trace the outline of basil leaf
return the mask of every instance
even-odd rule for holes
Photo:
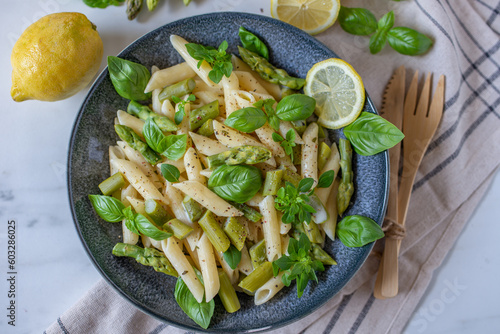
[[[181,277],[179,277],[176,284],[174,293],[175,299],[183,311],[194,321],[200,326],[205,329],[207,329],[209,325],[214,312],[215,304],[213,298],[208,304],[205,300],[205,296],[203,301],[199,304]]]
[[[184,107],[180,107],[178,112],[175,113],[174,120],[176,125],[179,125],[182,121],[185,115]]]
[[[156,240],[160,241],[168,238],[172,236],[172,234],[159,229],[144,216],[141,214],[136,214],[134,218],[134,224],[137,230],[142,234]]]
[[[395,126],[380,116],[367,112],[363,112],[355,121],[344,128],[344,134],[351,143],[358,154],[365,156],[373,155],[383,151],[392,147],[398,143],[404,138],[404,134]]]
[[[88,195],[90,201],[98,215],[104,220],[108,222],[120,222],[124,217],[122,211],[125,207],[122,202],[115,198],[110,196],[98,195]]]
[[[335,174],[334,170],[329,170],[321,175],[318,181],[317,189],[318,188],[326,188],[330,186],[333,182],[335,175]]]
[[[286,134],[286,140],[290,143],[294,142],[296,138],[296,135],[294,130],[293,129],[289,129]]]
[[[180,172],[177,167],[170,164],[162,164],[161,167],[161,172],[165,179],[170,182],[179,182]]]
[[[431,39],[425,35],[419,32],[409,28],[405,27],[396,27],[389,30],[388,35],[388,40],[389,44],[393,49],[402,54],[407,55],[419,55],[424,53],[431,47],[433,43]]]
[[[393,27],[394,23],[394,13],[395,12],[391,11],[387,13],[377,22],[378,30],[382,30],[387,31],[391,29]]]
[[[224,124],[229,126],[235,129],[246,133],[250,133],[263,126],[267,121],[267,117],[265,113],[260,109],[253,107],[248,107],[232,112],[227,118],[224,123]]]
[[[374,15],[369,10],[362,8],[352,8],[341,6],[338,17],[338,20],[343,30],[351,34],[358,35],[369,35],[375,32],[377,28],[377,21]]]
[[[305,233],[301,233],[301,234],[298,241],[298,246],[299,250],[301,249],[305,251],[305,253],[309,251],[311,246],[310,240],[309,239]]]
[[[108,56],[107,60],[108,64],[108,69],[113,86],[119,95],[130,100],[146,100],[151,97],[151,93],[143,93],[151,76],[149,71],[145,66],[113,56]]]
[[[231,269],[235,270],[240,262],[241,260],[241,251],[238,250],[234,245],[230,245],[230,246],[227,251],[223,253],[223,257],[226,262],[230,267]]]
[[[183,134],[179,135],[169,135],[162,141],[162,145],[166,148],[161,154],[165,156],[169,159],[175,161],[182,158],[187,148],[187,134]]]
[[[300,181],[298,187],[299,192],[305,193],[305,192],[309,191],[314,184],[314,179],[312,178],[305,178],[301,180]]]
[[[282,136],[275,132],[272,133],[272,138],[274,142],[279,142],[277,143],[284,141],[284,138]]]
[[[378,30],[375,34],[370,37],[369,45],[370,51],[371,54],[375,54],[381,51],[384,46],[385,46],[387,39],[387,32],[383,30]]]
[[[311,116],[314,111],[316,105],[316,101],[314,98],[307,96],[303,94],[295,94],[284,97],[279,103],[276,108],[276,114],[278,118],[284,121],[295,121],[302,120],[306,119]]]
[[[123,215],[126,217],[125,220],[125,224],[128,229],[132,232],[136,234],[140,234],[135,225],[135,216],[133,212],[131,207],[129,206],[122,210]]]
[[[246,49],[256,53],[264,58],[269,59],[269,52],[267,46],[255,35],[244,28],[244,27],[240,26],[239,31],[239,36],[242,44]]]
[[[269,117],[269,124],[275,131],[279,131],[280,120],[279,119],[276,115],[273,115]]]
[[[361,247],[367,244],[384,237],[384,233],[379,225],[370,218],[358,215],[351,216],[347,216],[342,219],[337,226],[337,235],[343,244],[348,247]]]
[[[83,0],[83,1],[87,6],[95,8],[105,8],[111,5],[118,6],[122,4],[125,0]]]
[[[259,169],[253,166],[243,165],[234,165],[230,166],[226,165],[221,165],[210,175],[208,182],[208,187],[223,199],[233,201],[239,203],[243,203],[249,200],[258,192],[262,185],[262,175]]]
[[[153,118],[148,118],[144,124],[143,129],[143,135],[149,147],[155,151],[159,153],[164,152],[166,148],[163,142],[166,137],[161,130],[158,125],[154,122]]]

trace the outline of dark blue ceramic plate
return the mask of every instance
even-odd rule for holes
[[[75,123],[69,148],[68,173],[69,196],[76,227],[89,256],[105,279],[121,294],[143,311],[163,321],[182,328],[197,331],[201,330],[177,305],[173,295],[176,279],[136,263],[132,259],[114,257],[111,252],[114,245],[121,241],[121,224],[106,223],[96,215],[88,199],[88,194],[99,194],[98,184],[109,176],[108,146],[114,144],[118,138],[113,129],[113,121],[117,109],[126,109],[128,101],[116,94],[106,69],[95,82],[83,104]],[[239,42],[238,29],[241,25],[258,35],[270,47],[270,62],[294,75],[304,78],[313,64],[336,55],[324,45],[300,30],[279,21],[266,17],[240,13],[215,13],[185,19],[160,27],[139,39],[124,50],[119,56],[142,64],[149,68],[153,65],[163,68],[181,62],[181,58],[169,43],[169,36],[176,33],[189,41],[217,47],[223,40],[228,40],[230,52],[236,53]],[[255,307],[253,298],[239,293],[242,308],[234,314],[227,314],[218,299],[209,332],[240,332],[262,330],[283,326],[297,320],[314,311],[330,299],[350,280],[366,259],[372,247],[347,248],[338,241],[326,243],[326,249],[338,262],[338,266],[327,266],[326,271],[318,274],[319,284],[310,283],[301,298],[297,299],[295,285],[284,289],[268,303]],[[347,213],[367,216],[381,224],[385,212],[388,183],[388,160],[386,152],[370,157],[354,156],[353,163],[355,174],[355,191],[352,204]],[[365,110],[376,112],[371,100],[367,96]],[[341,131],[333,131],[329,134],[335,139],[342,135]]]

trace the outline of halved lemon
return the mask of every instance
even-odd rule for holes
[[[333,25],[337,18],[340,8],[340,0],[271,0],[271,16],[275,18],[290,24],[312,35],[320,33]]]
[[[316,106],[315,113],[319,117],[318,123],[323,126],[331,129],[335,129],[343,127],[354,121],[362,111],[365,100],[365,89],[361,78],[351,65],[341,59],[331,58],[317,63],[308,71],[304,88],[304,93],[316,99]]]

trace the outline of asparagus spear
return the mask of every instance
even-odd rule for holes
[[[345,139],[340,139],[339,143],[340,155],[341,156],[340,165],[342,173],[342,179],[339,185],[337,197],[337,203],[338,213],[340,216],[344,213],[348,206],[353,193],[354,193],[353,177],[352,164],[352,149],[349,141]]]
[[[318,151],[318,160],[317,158],[318,164],[318,170],[322,170],[331,154],[331,150],[329,146],[324,142],[321,142]]]
[[[266,161],[272,157],[271,151],[266,148],[258,146],[242,145],[244,146],[235,147],[230,150],[219,153],[208,157],[208,164],[211,169],[224,164],[228,165],[247,164],[254,164]]]
[[[317,244],[313,243],[312,245],[311,243],[312,248],[311,253],[312,253],[312,257],[316,260],[318,260],[324,264],[329,265],[337,265],[337,262],[324,250]]]
[[[153,11],[156,8],[158,4],[158,0],[147,0],[147,6],[149,11]]]
[[[288,74],[285,70],[277,68],[268,62],[265,58],[260,56],[253,52],[239,46],[238,45],[238,49],[243,61],[246,63],[254,70],[264,79],[272,83],[279,84],[286,86],[292,89],[298,90],[302,88],[305,83],[305,79],[292,77],[288,75]]]
[[[193,131],[202,126],[207,120],[216,118],[219,114],[219,104],[218,100],[214,100],[214,101],[194,110],[191,111],[189,117],[189,123],[190,131]]]
[[[195,222],[199,220],[202,216],[204,212],[204,207],[200,205],[200,204],[190,197],[189,196],[185,196],[183,200],[182,204],[189,218],[192,222]]]
[[[126,4],[127,4],[126,12],[129,20],[133,20],[137,16],[141,9],[142,8],[143,0],[127,0]]]
[[[154,113],[150,108],[135,101],[130,101],[130,102],[127,108],[127,112],[132,115],[137,117],[145,121],[149,118],[153,118],[154,121],[159,127],[163,132],[170,132],[179,130],[174,122],[167,117]]]
[[[123,125],[115,124],[115,130],[119,137],[126,142],[134,149],[140,152],[143,156],[150,164],[154,165],[163,158],[154,151],[129,127]]]
[[[258,222],[263,218],[262,214],[256,210],[249,206],[243,203],[238,203],[230,201],[229,203],[239,210],[239,211],[243,212],[245,218],[246,218],[253,222]]]
[[[120,189],[125,185],[125,181],[122,174],[119,172],[117,172],[99,184],[98,186],[103,194],[104,195],[110,195],[112,194],[119,189]]]
[[[284,173],[284,170],[283,170],[277,169],[279,170],[275,170],[266,172],[266,176],[263,188],[262,194],[263,196],[272,195],[276,195],[278,191],[281,186]]]
[[[198,130],[197,132],[200,136],[201,135],[208,137],[214,134],[213,121],[213,119],[208,119]]]
[[[165,87],[160,93],[158,97],[161,102],[167,99],[172,100],[172,95],[180,98],[185,95],[189,94],[193,91],[196,86],[195,82],[192,78],[188,78],[175,84]]]
[[[164,273],[171,276],[178,277],[177,273],[167,258],[162,253],[155,249],[151,248],[142,248],[138,246],[123,243],[119,243],[114,246],[112,251],[113,255],[122,257],[123,256],[135,258],[137,262],[147,266],[152,266],[155,271]]]

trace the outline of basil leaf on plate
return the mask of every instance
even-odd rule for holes
[[[373,13],[366,9],[362,8],[352,8],[341,6],[338,17],[338,20],[343,30],[351,34],[358,35],[369,35],[373,33],[377,30],[377,21]]]
[[[122,212],[125,217],[125,224],[128,230],[134,233],[139,235],[140,233],[135,225],[135,215],[130,206],[128,207],[126,207]]]
[[[250,133],[263,126],[267,121],[267,117],[265,113],[260,109],[253,107],[249,107],[240,109],[233,112],[228,116],[224,123],[224,124],[229,126],[235,129],[246,133]]]
[[[314,184],[314,179],[312,178],[305,178],[301,180],[300,181],[298,187],[298,191],[304,193],[308,192]]]
[[[314,98],[307,96],[303,94],[293,94],[285,97],[279,102],[276,108],[276,114],[278,118],[284,121],[295,121],[304,120],[311,116],[314,111],[316,105],[316,101]]]
[[[226,262],[230,267],[231,269],[235,270],[240,262],[241,260],[241,251],[238,250],[234,245],[230,245],[230,246],[227,251],[223,253],[223,257]]]
[[[215,304],[213,299],[207,303],[205,299],[200,303],[197,301],[181,277],[179,277],[176,284],[174,294],[175,299],[183,311],[194,321],[203,328],[207,329],[209,325],[214,312]]]
[[[144,124],[143,129],[143,135],[149,147],[155,151],[155,152],[160,153],[164,152],[166,148],[164,142],[165,136],[159,127],[154,121],[153,118],[148,118]]]
[[[187,134],[182,134],[180,135],[169,135],[162,141],[162,145],[164,145],[165,149],[161,154],[165,156],[169,159],[175,161],[181,158],[184,154],[187,148]]]
[[[124,217],[122,210],[126,208],[123,203],[114,197],[101,195],[88,195],[90,201],[98,215],[104,220],[108,222],[120,222]]]
[[[119,95],[130,100],[146,100],[151,97],[151,93],[143,93],[151,76],[150,72],[145,66],[113,56],[108,56],[107,60],[108,64],[108,69],[113,86]]]
[[[424,53],[431,47],[433,43],[431,39],[425,35],[417,31],[410,28],[404,27],[397,27],[389,30],[387,37],[389,44],[393,49],[402,54],[407,55],[419,55]]]
[[[384,233],[379,225],[370,218],[358,215],[344,217],[337,225],[337,235],[343,244],[348,247],[360,247],[384,237]]]
[[[177,167],[170,164],[162,164],[161,167],[161,172],[165,179],[170,182],[179,182],[180,172]]]
[[[253,166],[243,165],[234,165],[230,166],[226,165],[221,165],[210,175],[208,182],[208,187],[223,199],[240,203],[244,203],[250,199],[258,192],[262,185],[262,175],[259,169]]]
[[[357,153],[364,156],[368,156],[376,154],[392,147],[398,143],[404,138],[404,134],[395,126],[380,116],[367,112],[363,112],[355,121],[344,128],[344,134],[351,143]]]
[[[267,46],[255,35],[244,28],[244,27],[240,26],[239,31],[239,36],[242,44],[246,49],[256,53],[264,58],[269,59],[269,52]]]
[[[317,188],[326,188],[330,186],[333,182],[335,175],[335,174],[334,170],[329,170],[321,175],[319,178]]]
[[[166,239],[172,236],[172,234],[159,229],[144,216],[141,214],[135,214],[134,219],[134,225],[140,233],[153,239],[159,241]]]

